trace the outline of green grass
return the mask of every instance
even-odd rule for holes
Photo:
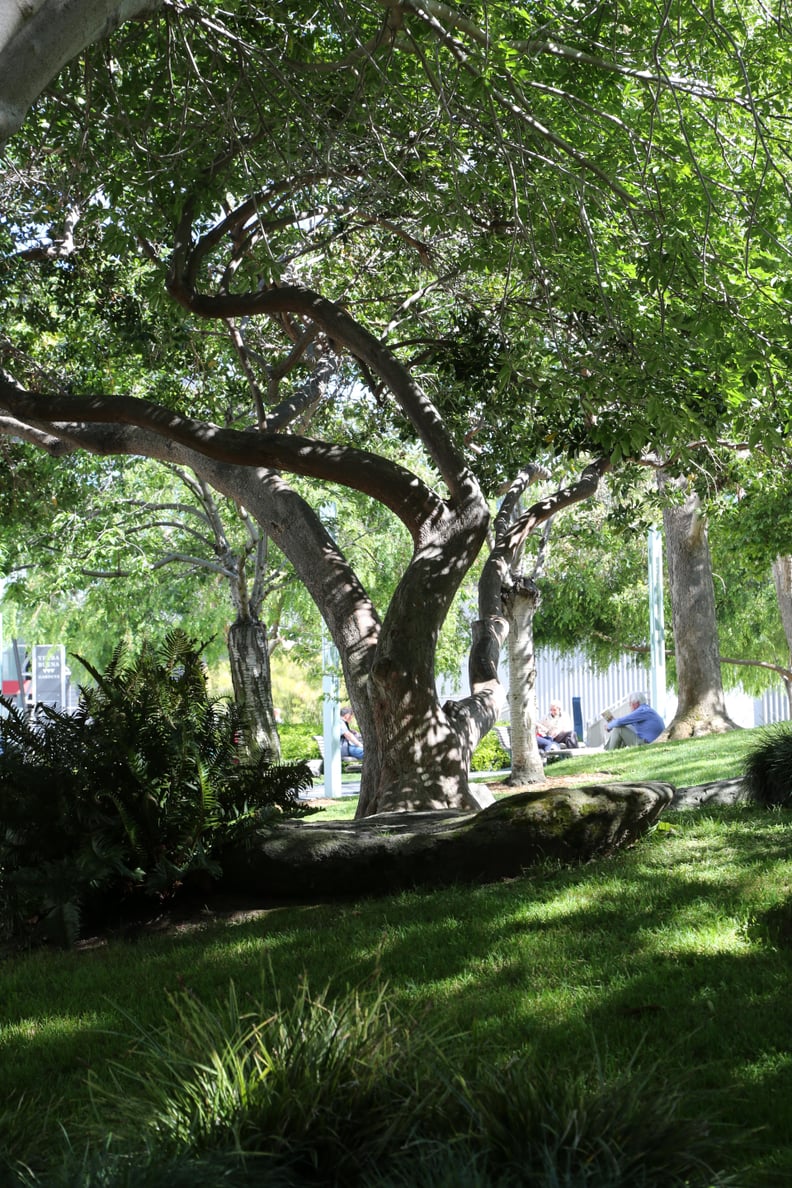
[[[636,779],[665,781],[678,786],[690,786],[715,780],[735,777],[741,774],[743,757],[763,731],[759,728],[703,737],[698,739],[663,743],[580,756],[573,753],[571,757],[547,768],[548,774],[556,775],[569,772],[571,778],[603,772],[626,781]]]
[[[364,999],[383,994],[399,1014],[443,1033],[455,1072],[468,1078],[483,1067],[505,1070],[517,1059],[561,1077],[615,1080],[628,1065],[684,1090],[694,1114],[718,1120],[737,1141],[723,1144],[721,1165],[734,1173],[737,1188],[792,1183],[792,997],[788,992],[792,951],[792,814],[742,806],[676,814],[633,851],[573,870],[547,866],[500,884],[341,903],[279,908],[233,923],[209,922],[198,931],[66,952],[37,952],[4,960],[0,997],[0,1142],[17,1158],[59,1157],[62,1125],[76,1143],[92,1112],[87,1085],[88,1074],[105,1084],[111,1061],[129,1062],[134,1026],[157,1027],[175,1015],[174,993],[208,1004],[226,1001],[231,980],[241,1001],[275,1006],[275,989],[289,1001],[306,982],[329,1001],[345,1002],[353,989]],[[605,770],[622,778],[666,779],[684,785],[739,773],[739,754],[753,731],[736,735],[566,760],[563,769],[579,776]]]
[[[612,753],[604,752],[585,754],[570,753],[569,757],[549,765],[546,769],[547,776],[561,777],[571,785],[586,783],[594,776],[608,775],[620,781],[651,780],[667,782],[679,787],[691,786],[716,780],[736,777],[741,774],[743,758],[764,732],[761,728],[696,739],[621,749]],[[348,819],[353,818],[358,800],[348,795],[322,807],[327,819]],[[475,782],[495,782],[492,773],[472,773]],[[320,799],[324,794],[322,781],[314,781],[314,794]],[[359,780],[359,776],[344,776],[346,784]],[[504,771],[496,778],[505,778],[509,772]]]

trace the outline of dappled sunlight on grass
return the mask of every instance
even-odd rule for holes
[[[659,929],[650,934],[644,930],[641,937],[641,949],[646,952],[653,952],[668,957],[704,954],[727,954],[738,956],[747,954],[753,949],[739,920],[700,921],[701,908],[691,907],[685,911],[677,913],[666,929]]]
[[[598,753],[591,755],[575,755],[548,769],[548,774],[556,775],[569,774],[570,782],[582,780],[586,774],[601,773],[620,780],[652,780],[670,783],[678,787],[695,785],[719,779],[735,778],[741,775],[743,757],[756,740],[759,729],[734,731],[724,734]]]
[[[43,1067],[52,1090],[85,1109],[84,1071],[74,1060],[100,1067],[130,1031],[126,1014],[153,1021],[163,1015],[170,992],[186,988],[206,999],[221,997],[232,979],[242,1000],[274,1001],[274,986],[287,995],[303,980],[340,997],[353,986],[365,994],[384,985],[394,1007],[453,1036],[460,1069],[485,1058],[502,1064],[521,1052],[570,1071],[599,1058],[606,1069],[619,1070],[637,1053],[717,1098],[734,1124],[767,1125],[766,1142],[779,1148],[792,1130],[792,999],[789,993],[790,954],[750,922],[789,897],[792,886],[792,814],[768,813],[746,806],[669,815],[670,827],[615,857],[571,869],[549,864],[496,884],[399,893],[391,897],[277,908],[225,922],[208,922],[202,930],[80,953],[23,956],[6,962],[0,1080],[5,1095],[32,1089]]]

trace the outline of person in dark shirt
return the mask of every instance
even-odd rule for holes
[[[351,708],[347,706],[343,706],[340,711],[341,723],[340,729],[341,749],[342,758],[362,759],[364,753],[362,737],[351,727],[353,714]]]

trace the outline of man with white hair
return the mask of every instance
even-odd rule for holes
[[[607,723],[608,736],[605,742],[605,750],[651,743],[660,735],[665,728],[662,718],[648,703],[646,695],[642,693],[633,693],[630,697],[630,712]]]

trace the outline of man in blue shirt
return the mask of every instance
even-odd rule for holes
[[[605,742],[605,749],[609,750],[653,742],[665,728],[662,718],[647,702],[646,696],[641,693],[633,693],[630,698],[630,712],[607,723],[608,736]]]

